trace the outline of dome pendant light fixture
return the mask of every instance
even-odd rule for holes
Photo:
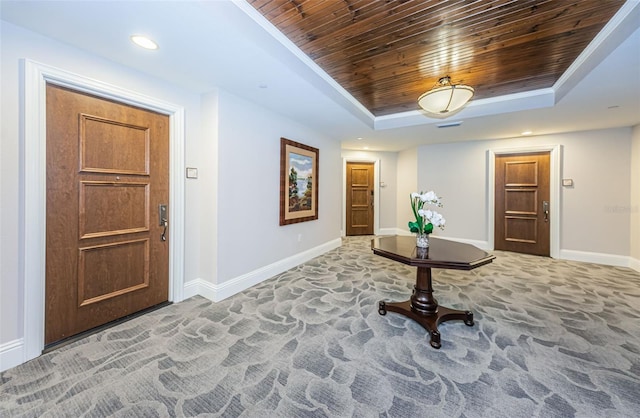
[[[421,95],[418,100],[419,106],[432,115],[439,117],[446,117],[450,114],[462,108],[474,95],[474,89],[470,86],[459,84],[455,85],[451,84],[450,76],[446,76],[439,79],[436,85],[429,91]]]

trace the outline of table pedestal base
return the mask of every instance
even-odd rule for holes
[[[416,321],[430,333],[430,345],[438,350],[441,346],[440,333],[438,330],[438,324],[451,320],[463,320],[467,326],[474,326],[473,313],[469,311],[456,310],[441,306],[437,306],[436,311],[432,313],[423,313],[411,306],[411,300],[403,302],[389,303],[380,300],[378,312],[381,315],[386,315],[387,311],[399,313]]]
[[[474,320],[472,312],[468,311],[456,310],[439,305],[433,293],[431,268],[444,269],[469,270],[490,263],[495,257],[471,245],[452,241],[434,238],[428,249],[415,248],[415,238],[398,236],[377,238],[372,241],[373,253],[417,268],[415,285],[411,296],[408,301],[393,303],[379,302],[378,311],[380,315],[386,315],[387,311],[395,312],[405,316],[417,322],[430,333],[430,345],[437,350],[441,347],[440,333],[437,328],[440,323],[451,320],[462,320],[468,326],[474,326]]]

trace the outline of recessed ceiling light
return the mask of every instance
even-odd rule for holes
[[[132,42],[133,42],[137,45],[143,48],[151,50],[155,50],[159,48],[156,42],[145,36],[141,35],[132,35],[130,38]]]
[[[521,135],[531,135],[532,133],[532,131],[525,131],[521,132]]]
[[[369,150],[369,147],[367,146],[365,146],[364,145],[363,150]]]

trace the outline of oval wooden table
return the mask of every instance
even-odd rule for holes
[[[441,341],[438,324],[451,320],[463,320],[466,325],[474,326],[473,312],[452,309],[439,305],[433,294],[431,268],[470,270],[492,262],[495,257],[472,245],[453,241],[435,238],[429,238],[429,248],[424,249],[416,247],[416,240],[414,236],[392,236],[372,239],[371,246],[374,254],[412,266],[417,267],[416,283],[411,298],[405,302],[388,303],[380,300],[378,311],[380,315],[386,315],[387,311],[399,313],[414,320],[424,327],[431,335],[430,345],[438,350],[441,346]]]

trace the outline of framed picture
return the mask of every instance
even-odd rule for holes
[[[318,170],[319,150],[315,148],[281,137],[280,197],[280,225],[285,225],[318,219]]]

